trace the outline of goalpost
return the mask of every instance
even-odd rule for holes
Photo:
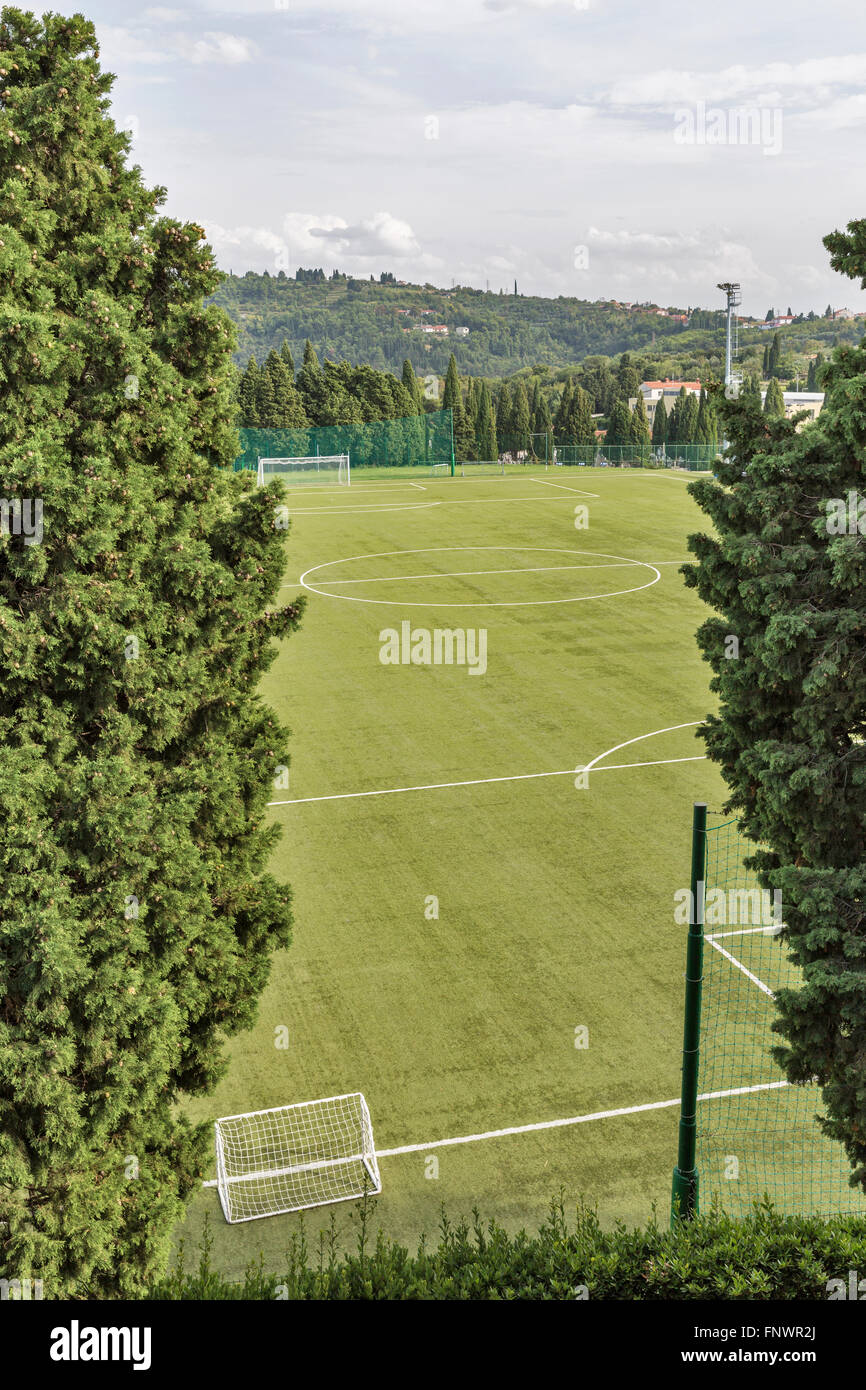
[[[347,487],[351,485],[351,474],[350,455],[346,453],[334,455],[315,455],[292,457],[259,457],[257,461],[257,484],[262,487],[271,476],[290,476],[303,482],[333,482]]]
[[[217,1186],[226,1221],[237,1223],[381,1192],[381,1184],[368,1106],[362,1093],[349,1094],[221,1118],[215,1122]]]

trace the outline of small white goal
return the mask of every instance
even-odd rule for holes
[[[271,477],[280,476],[291,478],[298,484],[335,484],[349,487],[351,483],[351,463],[349,454],[334,455],[317,455],[293,457],[259,457],[257,463],[257,484],[262,487]]]
[[[217,1186],[226,1221],[235,1223],[379,1193],[381,1184],[368,1106],[362,1093],[349,1094],[221,1118],[215,1122]]]

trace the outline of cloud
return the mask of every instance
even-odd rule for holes
[[[730,102],[750,100],[759,104],[779,104],[794,105],[809,109],[823,104],[831,93],[841,88],[862,88],[866,83],[866,53],[807,60],[796,64],[776,62],[750,68],[739,63],[717,71],[694,72],[689,70],[661,69],[615,82],[605,93],[606,104],[618,109],[666,110],[699,101]]]
[[[279,233],[268,227],[247,225],[231,227],[206,221],[207,236],[214,248],[218,262],[225,265],[228,252],[240,252],[246,264],[261,268],[294,270],[296,265],[313,263],[329,269],[358,270],[369,265],[370,269],[381,270],[385,261],[389,264],[410,259],[418,265],[439,264],[438,260],[425,257],[410,224],[385,210],[352,224],[336,214],[292,213],[285,215]]]
[[[181,32],[164,33],[145,26],[137,28],[99,24],[97,28],[104,65],[111,70],[122,70],[140,65],[157,65],[185,62],[196,64],[235,65],[249,62],[258,56],[258,48],[250,38],[223,32],[207,32],[197,37]],[[166,16],[167,11],[150,12]]]

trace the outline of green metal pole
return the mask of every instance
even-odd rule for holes
[[[451,477],[455,476],[455,453],[454,444],[453,421],[453,408],[449,408],[450,417],[451,439]]]
[[[699,1177],[696,1165],[696,1123],[701,1005],[702,1000],[707,806],[703,803],[695,803],[693,811],[691,874],[690,921],[687,945],[681,1103],[678,1142],[678,1161],[673,1173],[671,1209],[671,1223],[694,1216],[699,1212]]]

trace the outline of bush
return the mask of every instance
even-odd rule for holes
[[[431,1248],[423,1237],[414,1256],[379,1232],[371,1243],[369,1233],[374,1202],[358,1203],[356,1253],[340,1253],[333,1216],[328,1230],[320,1231],[311,1250],[305,1231],[292,1236],[283,1274],[266,1274],[262,1258],[247,1269],[243,1283],[229,1283],[209,1265],[212,1240],[206,1227],[197,1272],[186,1273],[183,1248],[171,1276],[150,1288],[146,1297],[156,1300],[574,1300],[826,1300],[828,1279],[847,1279],[849,1269],[866,1270],[866,1217],[781,1216],[769,1202],[756,1204],[749,1218],[732,1218],[718,1209],[668,1230],[653,1218],[644,1228],[602,1230],[595,1211],[581,1205],[570,1227],[561,1201],[551,1204],[550,1214],[538,1233],[510,1236],[494,1220],[484,1223],[476,1209],[471,1224],[463,1220],[454,1226],[443,1213],[438,1243]]]

